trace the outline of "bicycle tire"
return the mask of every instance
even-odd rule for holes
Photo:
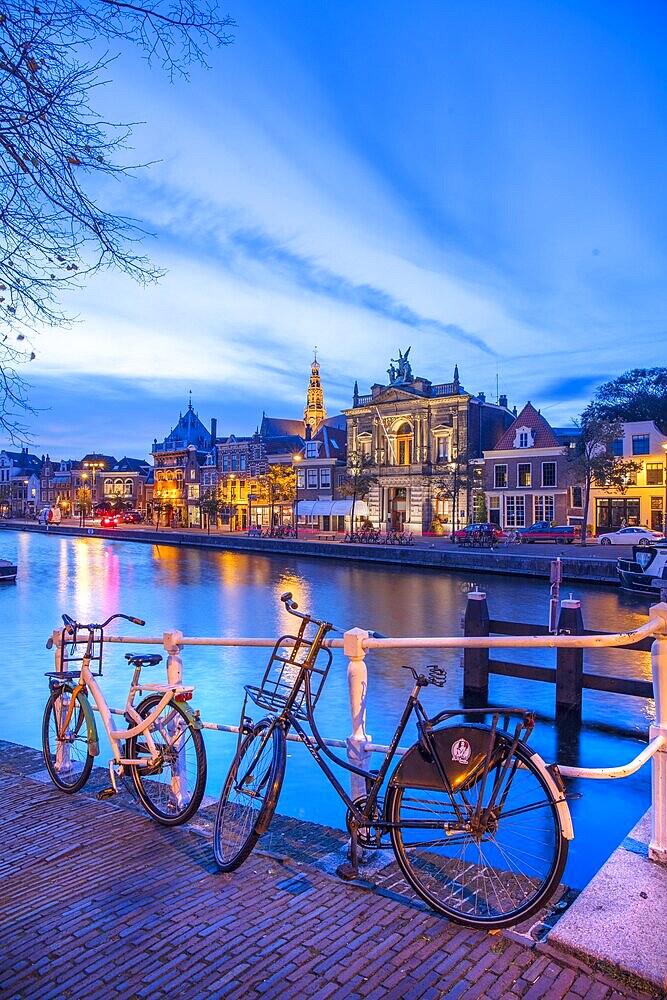
[[[232,872],[243,863],[269,825],[275,811],[284,776],[286,759],[286,739],[284,730],[271,719],[262,719],[244,739],[235,756],[225,781],[219,802],[215,820],[213,841],[215,860],[221,871]]]
[[[458,834],[451,824],[456,822],[453,798],[468,815],[473,814],[483,786],[486,801],[492,787],[495,772],[492,768],[485,782],[479,781],[466,791],[451,793],[443,789],[389,786],[385,813],[391,824],[390,835],[397,862],[409,884],[430,907],[459,924],[491,930],[511,926],[533,915],[555,890],[565,867],[569,844],[563,833],[554,797],[538,766],[532,760],[533,752],[524,744],[519,744],[513,754],[502,791],[500,814],[491,819],[491,825],[481,837],[463,829]],[[507,760],[505,751],[495,764]]]
[[[173,826],[184,823],[195,814],[201,803],[206,786],[207,766],[204,743],[200,730],[194,727],[188,714],[177,702],[169,701],[149,728],[150,734],[160,754],[160,760],[154,765],[128,765],[136,792],[143,806],[152,818],[162,825]],[[126,740],[126,756],[130,759],[151,758],[143,733]],[[155,708],[161,699],[159,693],[146,697],[135,709],[145,719]]]
[[[42,729],[42,745],[45,764],[50,777],[56,787],[67,793],[73,793],[84,787],[92,770],[94,758],[90,750],[84,707],[85,696],[80,691],[76,696],[76,704],[64,739],[58,739],[58,714],[63,722],[72,691],[68,686],[52,691],[45,708]]]

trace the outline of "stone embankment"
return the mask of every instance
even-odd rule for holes
[[[96,525],[82,528],[75,523],[63,521],[58,527],[45,528],[32,522],[6,522],[1,526],[14,529],[96,537],[154,544],[306,556],[458,571],[474,571],[478,573],[495,573],[549,579],[552,561],[560,555],[564,580],[617,585],[616,553],[608,553],[593,544],[585,548],[578,546],[539,546],[537,552],[533,546],[499,546],[495,550],[460,548],[441,538],[425,536],[411,545],[353,544],[336,541],[324,541],[307,535],[281,539],[251,537],[244,533],[216,532],[207,533],[198,529],[189,530],[148,528],[143,525],[104,529]]]

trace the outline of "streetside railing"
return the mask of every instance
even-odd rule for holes
[[[352,730],[345,740],[327,739],[329,745],[346,748],[350,761],[368,767],[372,751],[386,752],[386,747],[374,744],[366,728],[366,714],[368,679],[366,652],[374,650],[413,650],[442,649],[487,650],[491,648],[544,649],[600,649],[631,646],[645,638],[652,637],[651,658],[656,719],[649,731],[649,742],[633,760],[622,766],[590,768],[559,765],[559,770],[567,777],[605,780],[624,777],[635,772],[648,761],[652,760],[652,832],[648,855],[651,859],[667,865],[667,602],[651,606],[646,623],[636,629],[622,633],[578,635],[524,635],[391,638],[375,638],[365,629],[353,628],[345,632],[342,639],[329,638],[324,641],[326,647],[342,649],[348,661],[347,674]],[[181,684],[183,676],[182,652],[187,647],[240,647],[273,648],[276,638],[257,638],[185,637],[181,631],[171,630],[158,637],[137,636],[127,637],[104,635],[104,642],[140,645],[162,645],[167,654],[168,683]],[[238,726],[203,721],[203,728],[238,733]],[[60,629],[53,632],[56,670],[62,669],[58,646],[63,636]],[[478,600],[486,595],[468,594],[469,599]],[[355,783],[356,776],[352,775],[354,795]]]

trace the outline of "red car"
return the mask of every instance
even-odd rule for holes
[[[115,527],[123,522],[123,518],[122,515],[114,514],[106,514],[101,516],[100,523],[101,527]]]

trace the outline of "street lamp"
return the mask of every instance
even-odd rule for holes
[[[665,493],[663,506],[662,519],[662,532],[667,538],[667,443],[662,445],[665,452],[664,459],[664,469],[663,473]]]
[[[295,538],[298,538],[298,499],[299,481],[298,472],[295,468],[295,492],[294,515],[294,526]],[[304,457],[300,454],[294,454],[292,457],[293,462],[296,466],[302,459]]]
[[[84,463],[84,467],[92,471],[91,495],[91,502],[94,503],[96,499],[96,474],[97,470],[105,469],[105,463],[102,461],[91,461]]]

